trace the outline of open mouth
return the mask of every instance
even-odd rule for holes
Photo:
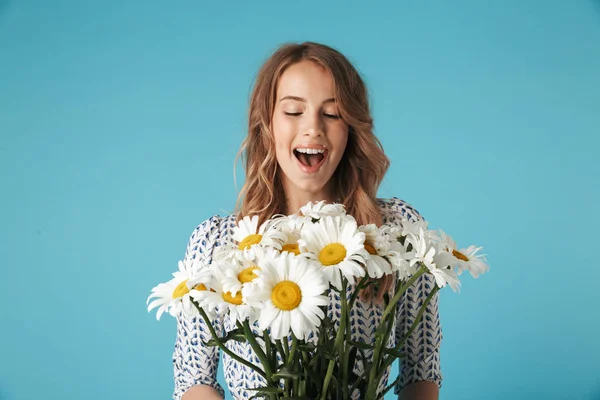
[[[310,168],[315,168],[319,166],[324,160],[327,154],[326,150],[322,153],[313,153],[311,154],[294,150],[294,154],[298,161],[304,166]]]

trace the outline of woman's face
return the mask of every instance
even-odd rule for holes
[[[299,206],[309,201],[327,200],[332,201],[329,182],[344,153],[348,137],[348,126],[339,117],[337,104],[334,98],[334,82],[329,72],[318,64],[305,60],[288,67],[281,76],[277,88],[276,103],[272,120],[272,128],[276,149],[276,157],[282,172],[282,182],[288,202]]]

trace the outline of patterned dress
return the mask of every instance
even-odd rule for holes
[[[217,371],[220,353],[217,347],[206,347],[202,344],[212,337],[202,318],[187,318],[180,314],[177,318],[177,334],[173,356],[175,386],[173,398],[179,400],[187,390],[196,385],[210,385],[224,395],[223,388],[217,383]],[[440,387],[442,379],[439,357],[442,334],[438,310],[438,292],[433,296],[421,321],[400,350],[406,357],[401,360],[400,370],[401,378],[393,390],[397,395],[406,384],[422,380],[434,382]],[[206,220],[194,230],[188,244],[184,259],[197,259],[208,265],[212,260],[212,252],[214,248],[231,242],[235,221],[235,215],[221,217],[217,215]],[[409,288],[398,304],[396,315],[395,335],[391,335],[388,346],[393,346],[406,334],[412,325],[418,311],[435,284],[431,275],[425,273]],[[374,342],[374,333],[383,313],[383,307],[373,302],[358,299],[350,315],[352,336],[354,340],[369,343]],[[253,394],[248,388],[261,386],[264,382],[261,376],[223,353],[224,373],[228,388],[234,399],[249,399]],[[394,225],[402,218],[417,220],[422,218],[419,213],[405,202],[397,198],[378,200],[382,213],[384,224]],[[258,358],[247,343],[241,343],[231,340],[226,345],[234,353],[260,366]],[[331,290],[328,314],[335,324],[339,322],[340,297]],[[221,334],[232,329],[228,320],[217,319],[213,323],[216,332]],[[389,367],[379,389],[385,388],[389,373]],[[358,361],[354,368],[355,372],[360,372],[363,366]],[[352,399],[359,399],[361,394],[356,391],[352,394]]]

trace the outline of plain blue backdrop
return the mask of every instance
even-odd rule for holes
[[[175,336],[175,320],[167,316],[158,323],[144,303],[152,287],[171,278],[194,226],[213,214],[233,211],[237,192],[233,182],[234,157],[245,134],[248,97],[257,68],[280,43],[316,40],[340,49],[359,68],[369,86],[377,132],[393,162],[379,196],[397,196],[413,204],[435,228],[443,228],[462,245],[482,244],[491,266],[490,273],[477,280],[464,276],[461,294],[443,290],[440,307],[444,338],[441,350],[443,381],[440,399],[600,399],[598,266],[600,106],[600,3],[595,0],[415,1],[374,2],[354,1],[250,2],[152,1],[0,1],[0,400],[59,399],[169,399],[173,388],[171,358]],[[238,166],[238,187],[244,175]]]

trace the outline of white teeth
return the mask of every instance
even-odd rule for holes
[[[323,149],[316,149],[300,148],[296,148],[295,150],[301,153],[312,154],[320,154],[324,153],[325,150]]]

